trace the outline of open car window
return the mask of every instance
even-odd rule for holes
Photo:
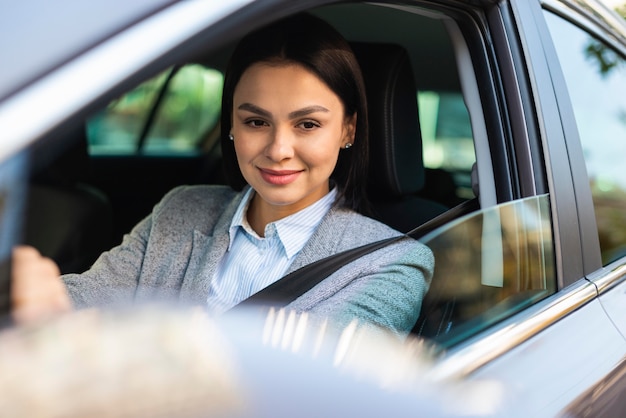
[[[409,121],[399,121],[400,140],[412,143],[392,155],[403,157],[397,172],[411,176],[423,170],[423,185],[398,191],[383,182],[377,185],[379,209],[390,209],[379,220],[399,230],[392,222],[400,219],[412,229],[435,216],[435,211],[415,218],[412,207],[423,208],[434,203],[439,214],[461,203],[480,200],[482,210],[452,221],[422,239],[435,255],[435,275],[413,332],[446,345],[454,345],[556,291],[556,282],[549,204],[546,195],[508,202],[516,196],[496,196],[496,177],[505,184],[503,161],[513,156],[505,155],[495,128],[491,125],[502,116],[489,113],[496,106],[485,102],[493,95],[479,93],[491,87],[475,73],[480,66],[482,47],[464,36],[454,19],[441,11],[427,11],[415,7],[397,8],[366,3],[360,4],[335,4],[318,8],[314,12],[339,28],[352,45],[361,45],[363,51],[394,52],[394,57],[406,55],[408,79],[401,86],[414,105],[406,115]],[[77,272],[94,261],[97,254],[119,243],[123,234],[144,218],[168,191],[181,184],[221,184],[221,152],[218,139],[223,73],[215,68],[223,68],[233,45],[225,45],[223,50],[206,54],[194,64],[185,63],[170,67],[114,99],[99,112],[90,116],[80,130],[87,135],[88,157],[81,149],[80,158],[88,168],[75,173],[83,195],[84,183],[96,190],[101,213],[79,225],[76,215],[70,222],[76,227],[67,236],[79,242],[95,242],[100,235],[105,240],[78,268],[69,263],[64,272]],[[31,215],[33,236],[51,236],[42,225],[62,225],[51,213],[38,211]],[[48,200],[29,206],[36,210],[62,200],[57,197],[59,186],[47,180],[34,198]],[[83,257],[87,247],[81,243],[67,258]],[[56,240],[46,254],[61,264],[53,249],[65,247]],[[377,135],[371,135],[371,144],[384,142],[380,123]],[[375,82],[380,73],[363,68]],[[384,116],[383,109],[374,109],[369,117]],[[71,211],[61,208],[55,212],[64,218]],[[386,30],[379,32],[370,31],[373,23]],[[75,162],[60,164],[65,167],[79,167]],[[371,100],[371,107],[380,105],[383,100]],[[374,55],[369,64],[377,64],[378,57]],[[391,207],[392,199],[397,199],[399,204]],[[379,161],[371,161],[370,166],[376,167]],[[383,156],[377,152],[372,152],[374,158]],[[403,206],[411,200],[416,206]],[[354,11],[362,14],[354,20]]]

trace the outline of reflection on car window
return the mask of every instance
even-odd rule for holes
[[[150,153],[177,155],[196,152],[201,143],[217,126],[220,113],[223,75],[218,71],[194,64],[168,70],[145,82],[112,103],[88,121],[89,152],[93,155]]]
[[[556,291],[556,284],[551,223],[548,199],[548,194],[511,202],[467,215],[427,235],[420,240],[431,248],[435,256],[435,272],[430,289],[423,304],[421,316],[414,330],[417,334],[434,339],[445,346],[452,345],[521,310]]]
[[[623,214],[626,210],[626,173],[623,160],[626,153],[626,97],[623,90],[626,85],[626,61],[616,51],[572,24],[546,11],[546,17],[556,48],[574,109],[576,121],[583,149],[586,166],[589,177],[596,216],[603,263],[604,265],[626,255],[626,218]]]

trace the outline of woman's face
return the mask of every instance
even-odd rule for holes
[[[343,105],[339,98],[324,82],[311,72],[297,64],[272,65],[257,62],[245,71],[235,89],[233,100],[232,132],[239,167],[245,179],[257,193],[253,204],[262,206],[262,210],[270,210],[279,219],[303,209],[329,192],[329,178],[335,167],[339,153],[346,144],[353,143],[357,116],[346,118]]]

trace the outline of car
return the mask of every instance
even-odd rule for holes
[[[368,360],[382,368],[418,341],[428,343],[429,364],[422,376],[446,393],[460,396],[410,396],[402,401],[328,371],[322,378],[330,384],[308,385],[309,395],[327,401],[352,389],[372,402],[344,404],[334,415],[373,413],[371,403],[400,416],[416,412],[418,397],[433,415],[488,414],[506,416],[620,416],[626,408],[626,176],[622,161],[626,151],[626,24],[623,18],[596,0],[381,0],[377,2],[320,0],[231,0],[227,2],[156,0],[130,2],[66,0],[52,3],[29,1],[11,4],[0,14],[2,65],[0,81],[0,250],[3,312],[9,315],[10,251],[18,242],[32,245],[57,262],[63,273],[83,271],[145,216],[168,190],[182,184],[222,184],[219,124],[221,85],[228,58],[237,40],[251,30],[291,14],[305,11],[328,21],[351,43],[364,73],[370,110],[372,159],[368,185],[375,218],[423,242],[435,253],[435,274],[410,337]],[[281,382],[266,415],[281,402],[280,391],[306,380],[316,367],[304,360],[295,361],[283,351],[271,366],[287,379],[289,367],[304,372],[292,381]],[[238,333],[260,320],[234,321],[231,338],[244,348],[246,366],[270,355]],[[324,402],[307,406],[309,414],[333,414]],[[282,405],[278,415],[300,413],[295,402]],[[472,400],[458,394],[474,385],[482,388]],[[411,379],[402,383],[405,395],[419,385]],[[254,371],[260,383],[272,372],[266,369]]]

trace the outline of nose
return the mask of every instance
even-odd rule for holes
[[[266,157],[273,161],[278,162],[294,157],[293,138],[287,129],[276,127],[271,133],[268,139],[268,143],[265,149],[265,153]]]

